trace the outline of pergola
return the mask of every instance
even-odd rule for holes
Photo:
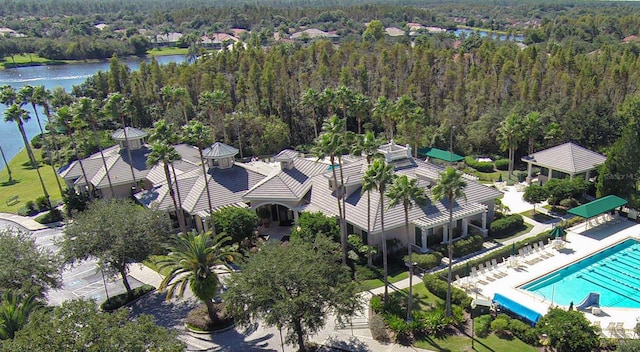
[[[552,178],[555,172],[556,177],[563,177],[563,175],[568,175],[570,179],[578,175],[584,174],[585,179],[589,179],[591,171],[596,169],[606,161],[605,156],[570,142],[540,151],[524,157],[521,160],[527,163],[527,182],[531,182],[532,176],[532,167],[537,166],[549,170],[545,176],[542,172],[539,176],[539,180],[544,182]]]
[[[614,195],[609,195],[571,209],[566,212],[574,215],[579,216],[588,220],[589,219],[623,206],[627,204],[627,201],[624,199]],[[585,227],[589,225],[587,220],[587,224]]]
[[[418,149],[418,153],[427,156],[427,157],[442,160],[448,162],[458,162],[464,160],[463,156],[447,151],[436,148],[423,147]]]

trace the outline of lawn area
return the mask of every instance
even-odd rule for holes
[[[499,238],[494,238],[495,241],[499,243],[503,243],[505,241],[509,239],[514,238],[527,233],[533,228],[533,225],[529,224],[525,222],[524,224],[524,228],[521,230],[507,237]]]
[[[178,55],[186,55],[188,52],[188,48],[168,47],[164,47],[160,48],[154,48],[150,50],[147,51],[147,55],[150,56],[157,56]]]
[[[533,210],[528,210],[519,214],[526,217],[527,217],[539,222],[544,223],[548,221],[554,220],[555,218],[553,217],[540,212],[541,211],[536,211],[534,215]]]
[[[155,263],[159,260],[160,260],[166,257],[167,256],[161,255],[150,255],[148,259],[143,261],[143,264],[153,270],[159,273],[164,276],[167,276],[170,272],[171,270],[167,268],[162,269],[164,270],[159,270],[159,269]]]
[[[37,54],[22,54],[20,55],[15,55],[12,57],[9,56],[5,57],[1,64],[3,68],[18,66],[25,66],[45,64],[45,65],[52,64],[58,64],[72,62],[74,61],[56,60],[52,60],[38,56]]]
[[[36,171],[32,169],[25,149],[22,149],[9,163],[14,183],[8,184],[9,177],[8,177],[7,167],[0,171],[0,212],[15,213],[30,200],[34,200],[43,195]],[[47,165],[41,164],[39,169],[50,197],[52,203],[56,204],[62,197],[56,183],[56,177],[60,177]],[[12,205],[7,205],[7,200],[15,195],[19,196],[18,202]],[[41,154],[40,150],[34,148],[34,153],[36,157]],[[64,187],[64,181],[60,178],[61,185]]]
[[[415,347],[437,351],[447,352],[470,351],[491,352],[504,351],[537,352],[538,349],[523,342],[515,337],[511,339],[502,339],[492,334],[484,338],[475,338],[474,350],[471,347],[471,341],[470,337],[458,336],[452,336],[442,339],[436,339],[416,341],[414,344]]]
[[[401,264],[390,260],[388,264],[389,274],[388,279],[390,283],[394,283],[408,278],[408,268]],[[384,286],[382,275],[376,279],[365,280],[360,283],[363,290],[368,290]],[[378,268],[381,274],[382,272],[382,264]]]

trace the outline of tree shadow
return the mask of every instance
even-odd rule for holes
[[[269,333],[253,338],[248,338],[253,334],[258,331],[259,325],[258,323],[253,323],[240,332],[237,327],[220,333],[203,334],[198,336],[192,336],[202,341],[210,342],[218,346],[209,350],[214,351],[226,351],[231,352],[254,351],[271,351],[275,352],[279,350],[271,347],[270,349],[268,341],[274,337],[274,333]]]
[[[200,303],[195,300],[173,300],[167,301],[164,293],[159,293],[157,291],[142,298],[131,305],[131,316],[134,317],[143,314],[148,314],[154,316],[157,324],[166,328],[182,328],[184,324],[184,320],[189,312]]]
[[[32,165],[31,161],[27,161],[21,164],[22,168],[22,169],[27,170],[34,170],[33,163]],[[39,169],[40,166],[41,165],[37,165]]]
[[[335,337],[331,336],[322,344],[325,348],[320,351],[344,351],[359,352],[370,351],[370,348],[363,342],[352,336],[347,340],[339,340]]]
[[[20,183],[20,181],[15,179],[13,179],[10,181],[1,182],[0,185],[1,187],[5,187],[14,185]]]

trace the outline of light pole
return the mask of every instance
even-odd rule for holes
[[[475,310],[477,306],[476,300],[474,299],[473,299],[470,306],[471,306],[471,318],[472,322],[471,327],[471,345],[473,351],[474,349],[474,326]]]

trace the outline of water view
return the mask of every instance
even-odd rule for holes
[[[81,84],[89,77],[100,71],[109,71],[109,61],[104,62],[84,63],[61,65],[28,67],[0,70],[0,85],[8,84],[17,89],[27,85],[37,86],[42,85],[51,90],[56,87],[62,87],[69,93],[73,86]],[[5,105],[0,105],[0,115],[3,119],[0,125],[0,144],[8,161],[14,157],[24,146],[19,132],[15,123],[4,122]],[[25,126],[26,133],[30,139],[40,133],[34,113],[29,104],[22,107],[31,113],[31,119]],[[171,55],[155,57],[160,64],[167,64],[172,62],[181,63],[185,61],[185,55]],[[141,61],[137,59],[127,60],[123,58],[122,62],[126,63],[133,70],[137,70]],[[40,119],[47,120],[43,112],[39,110]],[[4,169],[4,164],[0,159],[0,170]]]

